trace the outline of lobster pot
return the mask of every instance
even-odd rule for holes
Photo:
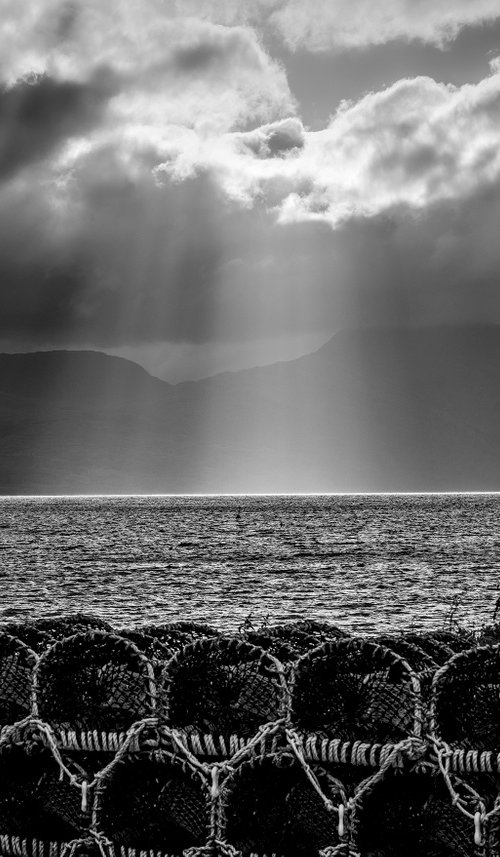
[[[75,635],[56,643],[41,656],[36,673],[35,697],[38,715],[58,729],[123,731],[137,720],[153,714],[155,709],[155,689],[152,666],[147,659],[132,642],[106,632],[94,631]]]
[[[500,799],[499,788],[497,788],[497,794],[495,802],[495,809],[499,809],[499,812],[493,815],[489,823],[488,837],[490,848],[488,857],[498,857],[500,853]]]
[[[30,753],[19,745],[10,744],[5,746],[0,754],[0,854],[16,853],[16,843],[21,840],[28,840],[33,843],[42,842],[48,848],[50,842],[56,848],[80,836],[90,826],[90,814],[82,812],[81,790],[71,785],[67,778],[60,779],[60,770],[50,750],[41,747]],[[29,853],[37,853],[34,845]]]
[[[455,653],[468,650],[475,647],[477,643],[473,633],[465,631],[459,633],[457,632],[445,630],[434,630],[428,635],[437,641],[444,643]]]
[[[405,660],[415,672],[419,673],[425,671],[436,671],[438,667],[438,663],[421,647],[417,644],[409,641],[405,636],[397,636],[383,635],[377,637],[373,642],[386,647]]]
[[[0,727],[8,724],[12,724],[28,715],[31,710],[31,702],[33,674],[36,662],[36,655],[28,646],[9,634],[2,632],[0,636]]]
[[[331,639],[348,636],[336,626],[310,620],[300,620],[295,622],[291,622],[280,625],[270,626],[262,630],[250,630],[245,633],[245,637],[250,643],[260,646],[278,658],[283,664],[296,660],[301,656]]]
[[[405,639],[409,642],[415,644],[432,657],[435,663],[439,666],[444,665],[455,653],[454,649],[446,642],[442,639],[438,639],[431,634],[421,633],[419,634],[405,634]]]
[[[27,645],[35,653],[40,654],[52,644],[53,640],[49,634],[39,629],[33,624],[29,622],[18,621],[5,623],[0,626],[0,632],[9,634]]]
[[[187,645],[199,639],[207,637],[215,637],[220,636],[220,632],[210,625],[202,623],[187,621],[176,621],[178,622],[161,623],[157,624],[153,623],[140,626],[139,630],[159,640],[173,651],[179,651]]]
[[[482,647],[457,654],[440,669],[434,677],[430,707],[431,729],[435,738],[443,740],[455,748],[500,751],[500,645]]]
[[[304,653],[316,647],[317,643],[314,638],[299,631],[292,635],[284,635],[273,633],[274,629],[262,632],[258,631],[249,631],[245,633],[245,640],[251,644],[262,648],[280,661],[288,671],[291,664],[297,660]]]
[[[237,639],[214,638],[200,640],[186,647],[172,659],[166,668],[161,689],[161,709],[172,726],[209,733],[249,736],[255,734],[259,726],[281,716],[284,708],[286,689],[283,677],[283,668],[271,655],[259,648]]]
[[[351,844],[360,857],[445,857],[478,857],[485,853],[474,841],[475,828],[473,819],[469,818],[453,805],[451,797],[443,779],[435,774],[411,772],[389,769],[383,778],[370,784],[369,780],[362,784],[355,799],[351,832]],[[453,786],[460,790],[460,782],[453,776]],[[474,802],[469,791],[470,808],[474,813]]]
[[[388,648],[393,652],[406,660],[418,678],[423,703],[427,704],[430,697],[432,681],[434,675],[438,668],[438,663],[433,659],[431,655],[417,644],[409,641],[405,636],[381,636],[376,638],[376,642]]]
[[[292,695],[292,718],[295,726],[303,732],[316,732],[323,736],[347,741],[356,740],[381,743],[396,742],[411,734],[418,734],[421,717],[421,703],[419,683],[415,674],[404,659],[383,646],[359,640],[340,640],[327,643],[301,658],[296,666]]]
[[[325,622],[312,619],[301,619],[283,624],[281,628],[297,630],[316,636],[319,642],[324,642],[329,639],[342,638],[347,638],[351,635],[346,631],[338,626],[329,622]]]
[[[160,640],[147,634],[141,629],[126,629],[117,630],[117,635],[131,641],[147,658],[152,666],[155,677],[160,677],[166,664],[174,653]]]
[[[64,639],[77,633],[81,633],[93,630],[97,630],[113,632],[112,625],[99,617],[88,613],[79,613],[42,617],[36,620],[32,623],[35,628],[48,634],[52,641]]]
[[[245,857],[252,855],[285,855],[289,857],[317,857],[321,848],[339,845],[339,812],[329,810],[307,777],[303,768],[294,757],[287,753],[283,753],[254,758],[243,763],[225,784],[221,794],[221,837]],[[337,806],[343,803],[337,782],[321,768],[314,768],[315,776],[323,794]]]
[[[164,624],[163,628],[167,628],[170,630],[188,634],[192,641],[202,638],[209,637],[220,636],[220,631],[213,626],[204,622],[187,620],[180,620]]]
[[[96,797],[94,825],[111,841],[114,852],[126,855],[150,850],[169,855],[181,855],[184,849],[203,845],[208,838],[210,821],[210,805],[208,787],[204,778],[186,762],[166,753],[157,753],[144,756],[126,756],[114,764],[100,784]]]

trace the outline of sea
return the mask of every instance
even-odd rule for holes
[[[119,628],[145,623],[187,619],[207,622],[227,632],[307,617],[335,624],[352,633],[363,634],[461,626],[475,630],[495,620],[500,592],[500,495],[492,494],[423,495],[19,497],[0,497],[0,621],[26,619],[53,614],[81,611],[103,617]]]

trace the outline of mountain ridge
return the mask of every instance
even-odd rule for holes
[[[0,355],[0,493],[274,493],[356,491],[490,490],[500,489],[500,394],[496,385],[500,372],[500,326],[474,326],[342,331],[309,355],[263,367],[222,373],[207,379],[172,384],[157,378],[132,361],[94,351],[54,351]]]

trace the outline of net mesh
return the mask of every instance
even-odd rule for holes
[[[429,634],[406,634],[405,639],[409,642],[418,646],[425,652],[430,655],[436,664],[443,665],[455,653],[453,648],[448,645],[444,640],[440,640]]]
[[[31,711],[32,676],[36,660],[36,654],[22,642],[4,631],[0,636],[0,724],[9,724],[21,719]]]
[[[184,648],[167,666],[160,691],[160,705],[167,720],[173,726],[194,728],[201,731],[230,734],[236,732],[242,735],[253,734],[261,724],[279,718],[283,712],[284,688],[280,675],[280,665],[272,656],[260,649],[236,638],[215,638],[198,641]]]
[[[45,840],[68,841],[78,837],[89,821],[81,812],[81,800],[76,789],[72,788],[68,781],[59,779],[60,770],[50,750],[43,748],[35,753],[27,753],[23,747],[8,745],[0,750],[0,830],[2,834],[26,838],[30,837]]]
[[[416,673],[418,677],[423,700],[429,701],[433,677],[438,665],[428,652],[415,643],[410,641],[404,636],[381,636],[376,638],[376,642],[384,646],[404,659]]]
[[[303,654],[311,650],[317,646],[317,642],[316,638],[310,635],[297,631],[293,635],[287,636],[280,634],[275,634],[262,631],[249,631],[245,633],[244,638],[251,644],[260,647],[275,657],[283,663],[288,664],[296,660]]]
[[[50,636],[52,640],[60,640],[79,632],[83,632],[91,630],[98,630],[112,632],[113,629],[110,623],[94,614],[80,613],[67,614],[63,615],[58,614],[39,618],[32,622],[33,627],[46,633]]]
[[[128,727],[135,721],[153,712],[154,703],[149,662],[133,643],[113,634],[99,631],[92,631],[73,635],[54,644],[42,656],[38,664],[35,696],[38,714],[43,719],[62,728],[97,729],[119,730]]]
[[[321,848],[338,845],[338,814],[328,810],[317,791],[313,788],[298,761],[288,754],[274,754],[244,763],[229,781],[223,796],[224,810],[224,827],[227,841],[245,855],[255,854],[264,855],[278,854],[293,857],[315,857]],[[336,804],[342,803],[342,797],[335,781],[324,770],[315,768],[314,773],[324,793]]]
[[[114,844],[138,850],[145,849],[165,850],[166,845],[170,854],[182,854],[184,849],[204,844],[208,835],[210,819],[208,790],[200,777],[169,755],[156,754],[145,758],[130,757],[119,762],[113,766],[101,785],[98,797],[98,812],[102,831]]]
[[[434,691],[431,712],[434,733],[449,744],[466,748],[500,751],[500,645],[482,647],[455,655],[442,670],[437,673],[434,680]]]
[[[438,665],[431,655],[417,644],[408,640],[405,636],[379,636],[373,641],[389,649],[404,659],[411,667],[411,668],[419,673],[435,670]]]
[[[355,800],[352,836],[353,845],[366,857],[407,857],[477,857],[478,850],[474,841],[474,821],[459,811],[450,801],[450,795],[443,780],[429,773],[396,772],[392,770],[370,788],[369,780]],[[479,807],[479,795],[475,796],[467,788],[467,794],[471,811]],[[462,783],[454,777],[454,786],[461,790]]]
[[[46,632],[38,628],[33,624],[29,622],[11,622],[0,625],[0,632],[9,634],[27,645],[33,652],[41,654],[53,642],[53,638]]]
[[[335,643],[329,643],[298,660],[293,691],[293,719],[300,729],[326,736],[333,735],[345,740],[369,740],[377,742],[397,741],[414,731],[417,716],[415,691],[412,684],[413,672],[404,660],[383,646],[358,640],[342,640]]]
[[[280,627],[289,628],[294,628],[302,631],[308,634],[314,634],[323,639],[347,638],[350,636],[347,631],[332,623],[305,618],[288,623]]]
[[[202,638],[220,636],[220,632],[211,626],[203,623],[183,621],[155,624],[147,624],[140,626],[140,629],[149,635],[161,640],[171,648],[181,648],[186,644]]]
[[[461,632],[456,632],[444,630],[434,630],[428,634],[430,636],[439,642],[445,643],[454,653],[468,650],[475,647],[477,643],[472,633],[465,630]]]
[[[173,656],[173,651],[167,647],[167,645],[159,639],[148,634],[142,629],[121,629],[116,633],[120,636],[131,641],[148,659],[152,666],[155,677],[159,678],[169,660]]]
[[[51,628],[31,622],[8,625],[20,636],[0,632],[0,854],[15,857],[174,857],[272,857],[394,857],[466,857],[500,857],[500,645],[466,648],[464,637],[431,640],[441,660],[445,647],[462,649],[439,667],[422,635],[406,634],[367,640],[344,637],[327,627],[302,622],[258,629],[244,627],[239,636],[227,637],[200,623],[173,623],[112,631],[86,624],[79,613],[75,632],[75,617],[51,617]]]

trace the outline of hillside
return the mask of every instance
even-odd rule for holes
[[[154,378],[135,363],[95,352],[55,352],[0,356],[0,493],[247,492],[437,490],[495,490],[500,488],[500,328],[478,327],[341,332],[315,353],[293,361],[173,386]]]

